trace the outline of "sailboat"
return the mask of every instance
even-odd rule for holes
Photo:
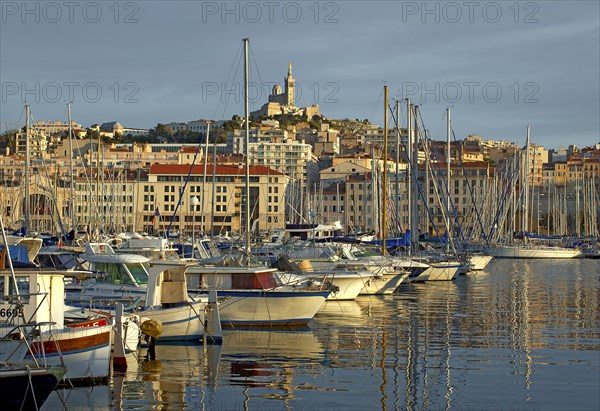
[[[525,162],[523,184],[524,184],[523,197],[523,223],[522,227],[523,239],[523,244],[503,245],[498,245],[490,248],[490,254],[497,258],[545,259],[568,259],[580,257],[582,254],[580,250],[551,245],[531,244],[528,239],[529,191],[528,193],[530,164],[529,156],[530,140],[530,127],[528,124],[525,151]]]

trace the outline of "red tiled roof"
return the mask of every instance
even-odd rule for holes
[[[190,164],[153,164],[150,168],[149,174],[176,175],[187,175],[190,170]],[[239,166],[233,165],[217,165],[215,170],[217,175],[229,175],[242,176],[245,172],[245,166],[240,164]],[[284,175],[282,173],[261,165],[249,165],[249,171],[250,175],[270,175],[275,176]],[[204,164],[195,164],[192,169],[192,175],[204,175]],[[213,174],[213,164],[207,164],[206,169],[207,176]]]
[[[455,163],[451,163],[451,169],[470,168],[477,168],[482,169],[491,168],[487,162],[483,161],[469,161],[471,162]],[[434,165],[441,168],[445,170],[447,166],[445,161],[440,161]],[[425,164],[419,164],[419,169],[425,169]]]

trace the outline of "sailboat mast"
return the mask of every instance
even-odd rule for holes
[[[383,174],[382,207],[382,222],[381,226],[382,246],[382,255],[386,256],[386,213],[387,205],[386,207],[387,199],[387,166],[388,152],[387,148],[388,142],[388,87],[386,84],[384,87],[384,130],[383,153]]]
[[[525,179],[524,202],[524,218],[523,229],[524,233],[528,231],[528,223],[529,201],[529,195],[528,191],[529,187],[529,172],[530,166],[529,155],[530,133],[530,125],[528,125],[527,128],[526,146],[525,161],[525,176],[524,181]]]
[[[68,114],[68,131],[69,153],[70,177],[70,200],[69,209],[71,214],[73,235],[77,232],[76,228],[75,211],[75,201],[74,178],[73,156],[72,141],[72,134],[71,111],[71,107],[70,103],[67,104]]]
[[[201,212],[201,233],[204,234],[205,228],[205,215],[204,211],[205,203],[205,194],[206,176],[207,170],[208,148],[210,128],[210,122],[207,123],[207,128],[205,141],[204,158],[204,164],[202,185],[202,189]],[[213,194],[213,204],[215,198]],[[213,188],[214,186],[214,179],[213,181]]]
[[[31,165],[30,150],[30,127],[29,123],[30,119],[30,107],[27,103],[25,106],[26,118],[26,125],[25,134],[26,138],[25,147],[26,153],[25,176],[25,197],[24,224],[23,222],[25,234],[26,236],[28,232],[30,227],[30,188],[29,184],[30,180],[30,169]]]
[[[395,208],[396,212],[395,221],[395,236],[399,238],[400,220],[400,215],[399,194],[400,196],[399,187],[399,174],[400,152],[400,101],[396,99],[396,165],[395,172],[396,170],[395,185]]]
[[[407,100],[407,144],[406,151],[407,161],[409,166],[407,170],[407,186],[408,208],[408,225],[411,230],[411,234],[409,240],[408,254],[411,255],[412,245],[412,240],[414,237],[412,210],[412,148],[413,142],[412,119],[412,110],[411,101],[409,97]]]
[[[414,114],[413,119],[414,123],[413,128],[414,132],[413,153],[412,157],[414,174],[413,179],[413,190],[412,203],[413,209],[412,213],[413,223],[413,236],[415,247],[415,249],[418,249],[420,220],[419,219],[419,140],[420,134],[418,126],[419,112],[419,105],[414,106]]]
[[[581,236],[580,227],[581,227],[580,214],[580,201],[579,196],[580,184],[578,172],[578,167],[576,163],[575,166],[575,186],[576,210],[575,221],[576,225],[575,234],[579,237]]]
[[[100,206],[100,182],[101,184],[100,175],[100,153],[101,137],[101,133],[99,130],[98,135],[97,158],[97,164],[96,199],[97,214],[96,215],[96,228],[99,233],[100,225],[100,213],[102,212]]]
[[[446,245],[446,252],[450,251],[449,250],[450,240],[450,231],[451,233],[450,224],[450,211],[451,207],[450,198],[451,183],[450,185],[451,173],[451,152],[450,148],[451,140],[451,117],[450,108],[448,107],[446,112],[447,116],[447,148],[446,152],[447,174],[447,205],[446,224],[448,241]]]
[[[7,260],[8,266],[10,270],[11,274],[12,284],[14,288],[14,292],[18,298],[19,304],[21,301],[19,297],[19,288],[16,279],[12,260],[10,252],[10,248],[7,239],[4,225],[2,215],[0,212],[0,230],[3,242]]]
[[[244,87],[245,111],[245,173],[246,177],[245,182],[246,197],[245,210],[246,240],[246,263],[249,267],[250,261],[250,251],[251,253],[250,244],[251,240],[250,225],[250,207],[249,164],[249,108],[248,85],[249,81],[248,64],[248,50],[249,38],[243,38],[244,46],[244,78],[245,82]]]
[[[216,144],[216,137],[213,143],[213,164],[212,187],[212,195],[211,218],[211,235],[215,235],[214,228],[214,224],[215,218],[214,220],[215,209],[216,187],[216,163],[217,165],[216,152],[217,149]],[[210,122],[208,122],[208,123],[210,127]]]

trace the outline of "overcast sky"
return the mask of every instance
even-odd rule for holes
[[[453,125],[458,139],[470,134],[524,143],[527,124],[531,124],[531,141],[555,149],[561,144],[591,145],[600,141],[600,10],[598,1],[443,1],[375,1],[262,1],[251,2],[147,1],[81,1],[1,1],[0,46],[1,132],[25,123],[23,104],[30,103],[34,120],[67,120],[66,102],[72,98],[73,120],[87,127],[94,123],[117,120],[127,127],[153,128],[159,122],[184,121],[202,118],[228,119],[235,114],[243,115],[243,61],[240,65],[242,38],[249,37],[251,53],[252,111],[261,107],[275,82],[282,84],[291,60],[299,95],[297,105],[319,104],[322,114],[332,118],[365,119],[383,125],[383,84],[389,84],[390,100],[409,97],[419,106],[432,139],[445,139],[444,110],[451,105]]]

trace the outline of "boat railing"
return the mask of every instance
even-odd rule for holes
[[[4,327],[0,341],[1,344],[11,341],[19,341],[12,350],[3,360],[9,363],[13,356],[17,354],[22,346],[26,345],[26,350],[25,355],[30,355],[36,367],[40,366],[37,359],[41,357],[44,361],[44,367],[46,361],[43,338],[47,337],[49,342],[52,338],[51,328],[57,324],[49,321],[47,322],[27,322],[19,324],[13,324],[12,328]],[[57,351],[60,356],[60,348],[57,341],[55,341]],[[46,326],[50,332],[47,333],[41,332]],[[21,362],[22,358],[17,358],[15,362]]]
[[[133,298],[133,297],[117,299],[108,297],[96,298],[90,297],[92,298],[69,298],[68,304],[77,307],[85,308],[91,313],[105,316],[112,317],[117,304],[123,304],[125,312],[132,312],[143,306],[142,305],[142,297]]]

